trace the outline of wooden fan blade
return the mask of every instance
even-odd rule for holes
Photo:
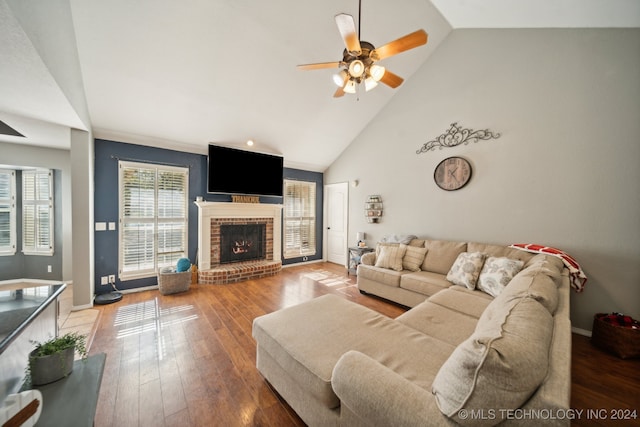
[[[428,35],[424,30],[421,29],[416,31],[384,45],[372,51],[370,57],[372,60],[377,61],[400,53],[425,44],[427,43]]]
[[[334,98],[338,98],[344,96],[345,93],[342,87],[339,87],[336,91],[333,96]]]
[[[401,77],[393,73],[388,70],[386,70],[383,76],[380,81],[380,82],[385,84],[391,87],[392,88],[396,88],[403,83],[404,79]]]
[[[340,62],[328,62],[324,63],[319,63],[307,64],[297,65],[297,68],[301,70],[313,70],[320,69],[333,68],[337,68],[340,66]]]
[[[362,54],[360,43],[358,37],[354,20],[352,16],[347,14],[339,14],[335,16],[336,24],[345,44],[347,50],[352,56],[356,57]]]

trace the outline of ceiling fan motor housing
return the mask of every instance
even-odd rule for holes
[[[374,62],[370,56],[371,52],[376,48],[370,43],[365,41],[360,41],[361,50],[361,54],[358,56],[352,56],[347,49],[344,49],[343,54],[343,62],[346,68],[347,72],[349,72],[350,66],[354,61],[358,60],[362,62],[364,66],[365,71],[369,71],[370,67]],[[350,78],[354,79],[357,83],[361,83],[365,79],[368,77],[367,72],[366,72],[357,77],[350,74]]]

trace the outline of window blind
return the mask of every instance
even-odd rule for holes
[[[284,229],[284,247],[283,254],[284,258],[291,258],[305,256],[315,255],[316,251],[316,183],[312,182],[289,180],[284,180],[284,213],[283,217]]]
[[[15,171],[11,170],[0,170],[0,255],[14,255],[16,250],[16,217],[15,194]]]
[[[188,213],[187,209],[188,187],[188,168],[153,165],[121,161],[119,165],[120,217],[119,274],[121,280],[148,277],[156,274],[158,268],[175,264],[178,259],[186,256],[187,248]]]
[[[24,170],[22,174],[22,250],[27,255],[53,255],[53,244],[53,173],[49,170]]]

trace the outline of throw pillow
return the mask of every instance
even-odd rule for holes
[[[191,263],[189,259],[187,258],[181,258],[177,261],[176,270],[178,272],[183,272],[188,271],[191,267]]]
[[[456,260],[446,276],[447,280],[457,285],[465,287],[472,290],[474,289],[487,254],[480,252],[461,252],[456,259]]]
[[[524,264],[521,260],[510,259],[505,257],[488,257],[485,262],[479,277],[477,288],[496,298],[510,282],[514,276],[520,272]]]
[[[380,246],[380,252],[376,260],[375,266],[378,267],[392,269],[396,271],[401,271],[403,267],[402,262],[403,257],[406,250],[406,245],[401,245],[403,246],[398,245],[398,246]]]
[[[402,263],[403,269],[414,271],[419,271],[424,259],[427,252],[426,248],[417,247],[413,246],[406,246],[406,251],[403,258]]]
[[[401,245],[398,243],[392,243],[378,242],[376,246],[376,256],[377,258],[380,254],[382,247],[388,246],[395,247],[397,247]]]

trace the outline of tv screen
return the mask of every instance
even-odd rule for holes
[[[208,160],[208,193],[221,193],[278,196],[283,196],[283,157],[213,145],[209,145]]]

